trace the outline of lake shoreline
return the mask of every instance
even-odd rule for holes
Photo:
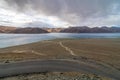
[[[106,34],[102,33],[98,34],[92,33],[79,33],[81,34],[76,33],[72,34],[74,33],[50,33],[46,34],[0,34],[0,45],[1,43],[0,48],[3,48],[17,45],[21,45],[35,42],[46,40],[60,39],[65,38],[72,39],[70,38],[75,39],[89,39],[92,38],[90,39],[94,38],[93,39],[97,38],[95,39],[100,38],[120,38],[120,33],[104,33]]]

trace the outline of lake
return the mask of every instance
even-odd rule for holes
[[[39,41],[48,40],[56,39],[63,38],[71,38],[75,39],[78,38],[76,39],[91,38],[120,38],[120,33],[48,33],[46,34],[0,34],[0,48],[2,48],[18,45],[25,44]]]

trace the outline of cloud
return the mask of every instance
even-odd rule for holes
[[[49,18],[48,22],[52,23],[55,20],[54,18],[58,19],[57,20],[55,25],[57,25],[61,23],[62,25],[60,26],[69,25],[87,25],[92,26],[113,25],[119,25],[120,15],[120,0],[5,0],[4,3],[6,8],[10,8],[13,11],[27,15],[31,16],[35,16],[36,15],[50,17],[54,19],[53,21],[52,22]],[[117,17],[117,19],[113,18],[116,17]],[[41,21],[43,19],[42,17]],[[2,1],[4,0],[0,0]],[[45,19],[47,19],[46,17]]]
[[[33,21],[35,22],[30,22],[23,25],[26,27],[54,27],[54,25],[45,23],[38,21]]]

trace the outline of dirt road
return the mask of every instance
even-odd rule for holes
[[[55,72],[53,71],[60,72],[66,72],[75,71],[79,72],[83,71],[81,72],[86,72],[95,74],[108,77],[112,78],[116,80],[120,80],[120,71],[116,70],[117,69],[112,69],[108,67],[103,66],[103,67],[99,65],[93,64],[88,64],[84,62],[80,62],[79,60],[79,62],[75,60],[35,60],[37,61],[32,61],[20,62],[14,63],[0,64],[0,77],[4,77],[16,75],[28,73],[41,72],[48,72],[46,71]]]

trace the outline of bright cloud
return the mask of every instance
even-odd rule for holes
[[[120,22],[120,0],[0,0],[0,25],[9,25],[25,27],[25,26],[29,27],[31,26],[46,27],[50,27],[54,26],[59,27],[72,26],[70,25],[90,26],[94,27],[99,26],[107,26],[120,25],[119,20]]]
[[[16,26],[21,27],[19,26],[24,26],[25,23],[38,22],[44,22],[41,24],[47,23],[45,24],[50,24],[54,26],[63,26],[67,24],[69,24],[62,21],[58,18],[54,16],[47,16],[40,14],[42,15],[36,15],[38,14],[34,15],[36,14],[32,15],[28,15],[24,13],[13,12],[13,11],[5,9],[0,8],[0,16],[1,20],[0,23],[3,24]]]

